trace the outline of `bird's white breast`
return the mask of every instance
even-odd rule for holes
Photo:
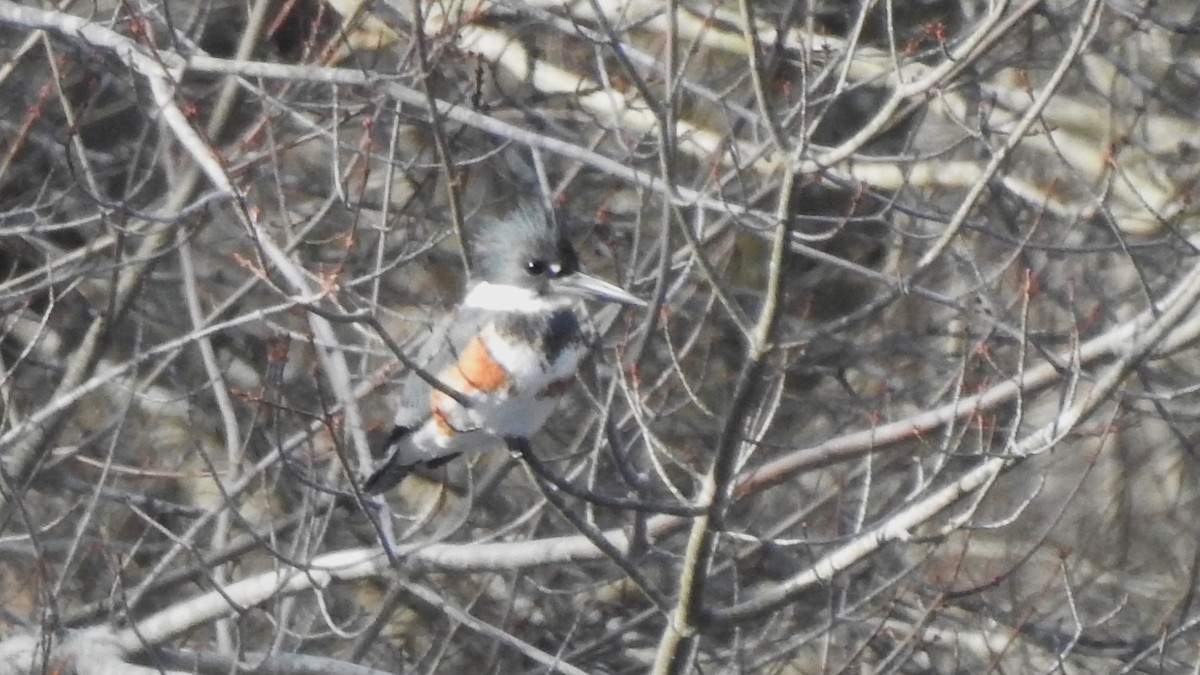
[[[558,395],[547,395],[547,390],[562,389],[572,380],[584,353],[584,346],[580,344],[571,345],[561,350],[553,361],[549,361],[540,348],[508,339],[489,326],[480,337],[493,359],[508,373],[510,380],[507,391],[479,398],[468,413],[480,426],[499,436],[512,436],[529,437],[544,425],[556,406]]]

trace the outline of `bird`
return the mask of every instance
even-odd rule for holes
[[[400,382],[400,401],[384,451],[385,460],[361,485],[366,494],[380,494],[398,485],[416,467],[436,468],[463,454],[474,454],[499,447],[524,448],[554,412],[560,398],[573,384],[578,367],[595,337],[584,299],[644,307],[646,303],[619,286],[581,272],[576,251],[544,206],[525,197],[507,216],[481,218],[467,248],[475,274],[460,302],[434,330],[412,360],[421,370],[411,370]]]

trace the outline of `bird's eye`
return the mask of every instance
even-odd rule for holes
[[[526,263],[526,270],[529,275],[534,276],[538,276],[542,274],[546,271],[547,267],[546,263],[541,260],[532,260]]]

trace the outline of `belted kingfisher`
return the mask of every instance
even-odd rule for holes
[[[527,201],[506,218],[485,222],[469,250],[475,262],[476,279],[452,314],[436,328],[413,360],[438,382],[437,387],[414,371],[401,384],[401,401],[386,448],[387,459],[363,484],[364,491],[374,495],[399,484],[415,466],[437,467],[460,455],[493,449],[496,440],[527,442],[545,423],[568,388],[595,333],[580,300],[591,299],[643,306],[647,304],[618,286],[580,272],[576,252],[541,206]]]

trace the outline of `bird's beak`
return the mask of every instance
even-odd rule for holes
[[[645,307],[647,303],[619,287],[601,279],[578,272],[571,275],[557,278],[554,282],[555,288],[564,293],[587,299],[599,300],[609,302],[614,302]]]

